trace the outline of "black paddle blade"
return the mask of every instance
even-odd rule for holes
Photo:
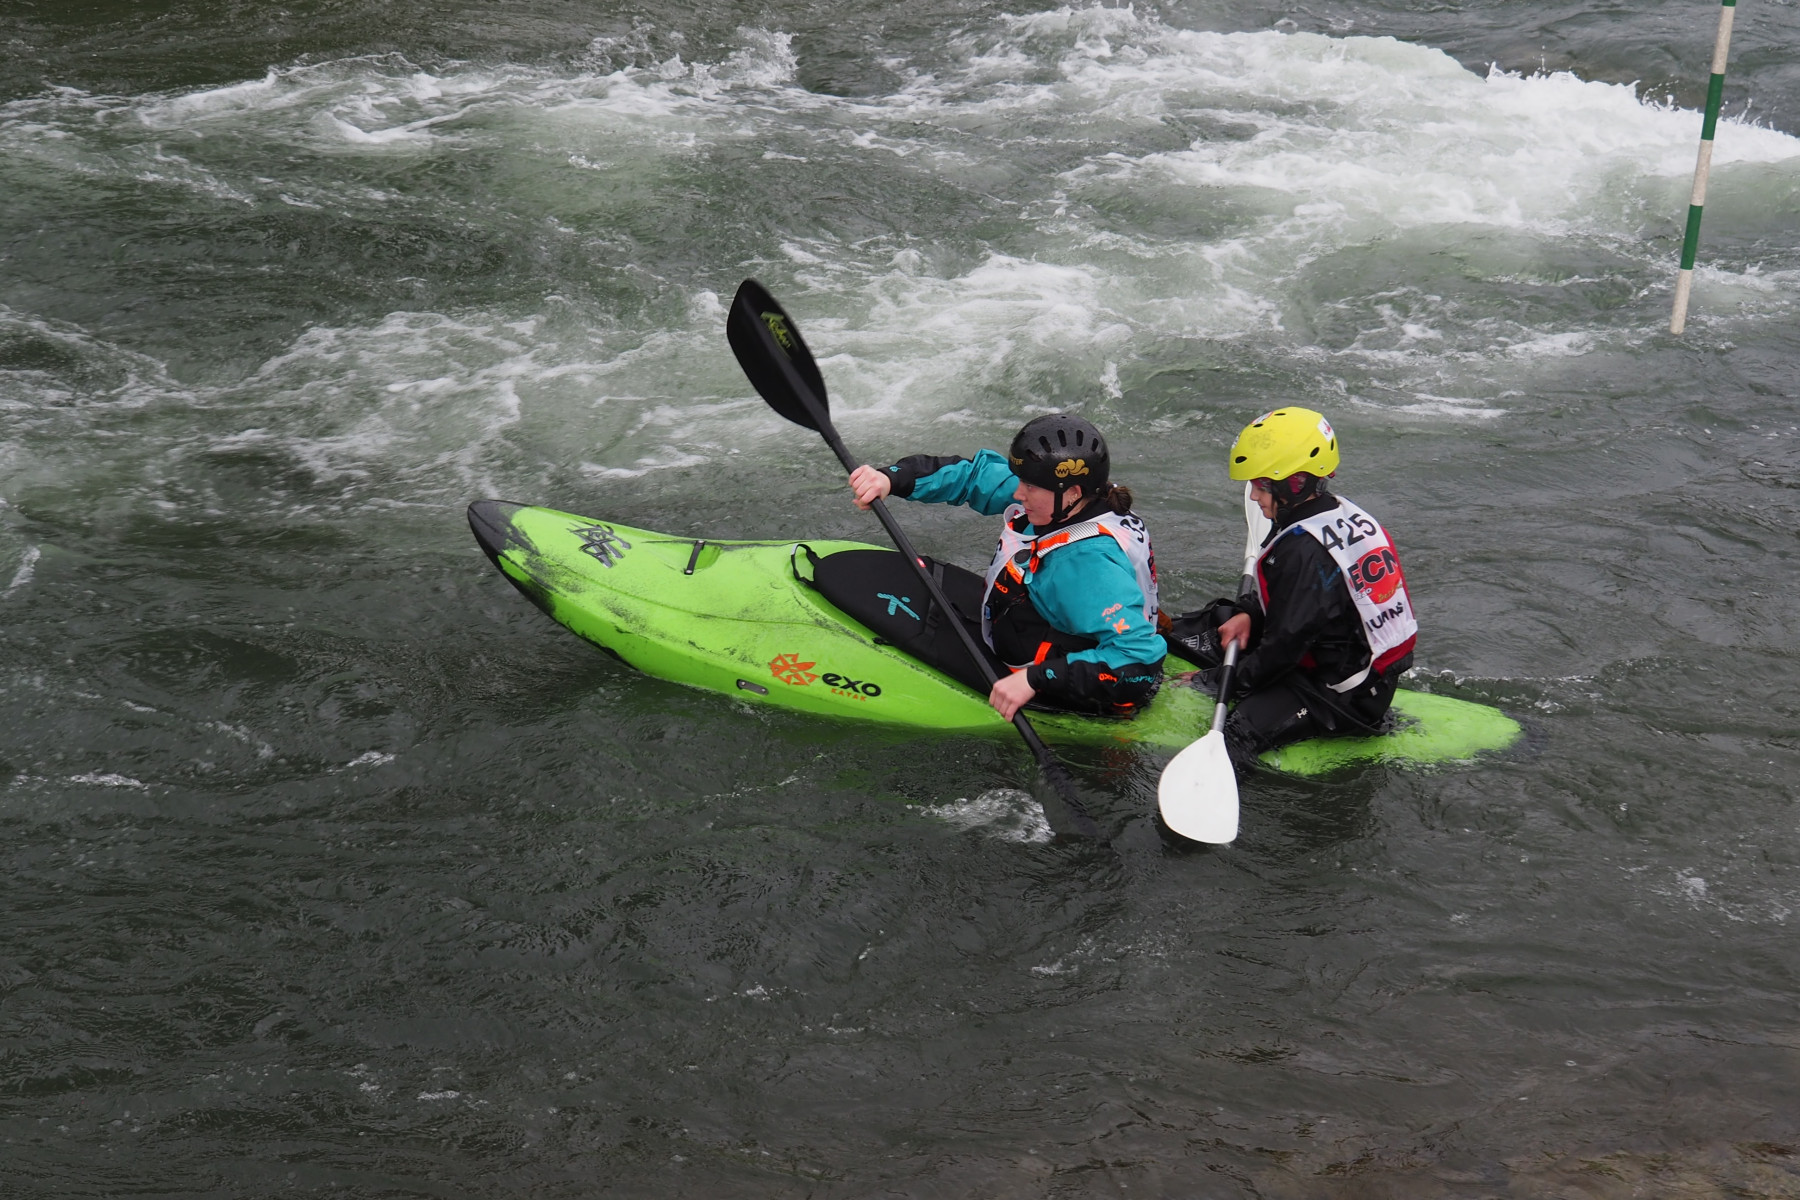
[[[1087,839],[1105,846],[1110,841],[1093,817],[1076,781],[1063,764],[1052,759],[1040,759],[1037,786],[1032,789],[1058,842]]]
[[[819,432],[828,412],[826,387],[816,363],[794,323],[768,292],[756,281],[748,278],[739,286],[727,318],[727,337],[736,358],[755,389],[774,410],[790,421]],[[818,409],[817,417],[811,413],[801,391],[809,388]]]

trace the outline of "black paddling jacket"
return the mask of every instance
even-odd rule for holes
[[[1260,567],[1267,592],[1266,609],[1253,597],[1240,597],[1235,606],[1252,620],[1250,651],[1238,662],[1232,688],[1234,695],[1246,695],[1297,669],[1321,686],[1348,678],[1367,666],[1371,654],[1361,631],[1361,620],[1340,567],[1318,540],[1294,522],[1338,507],[1337,497],[1325,493],[1277,515],[1278,523],[1265,542]],[[1393,681],[1410,663],[1410,656],[1387,671],[1383,678]]]

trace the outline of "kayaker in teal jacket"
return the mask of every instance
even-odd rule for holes
[[[1132,511],[1130,490],[1109,482],[1110,458],[1100,431],[1081,417],[1056,414],[1032,420],[1015,436],[1007,456],[981,449],[973,459],[916,455],[882,469],[861,465],[849,478],[859,508],[890,495],[924,502],[966,505],[986,515],[1003,515],[1000,540],[983,584],[982,635],[1001,663],[1010,668],[991,689],[990,704],[1006,718],[1032,701],[1055,707],[1127,715],[1149,700],[1158,686],[1166,646],[1158,630],[1158,600],[1154,557],[1147,529]]]

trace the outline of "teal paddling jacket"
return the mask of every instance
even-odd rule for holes
[[[1046,621],[1062,632],[1094,640],[1097,646],[1026,668],[1028,680],[1036,690],[1062,693],[1070,674],[1087,675],[1075,663],[1114,668],[1139,667],[1157,676],[1168,647],[1153,623],[1143,619],[1145,599],[1130,561],[1112,537],[1092,537],[1061,547],[1043,557],[1027,585],[1032,604]],[[1019,482],[1003,455],[984,448],[971,459],[914,455],[887,468],[894,495],[922,502],[964,505],[986,515],[1000,515],[1012,501]]]

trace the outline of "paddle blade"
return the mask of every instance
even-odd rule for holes
[[[735,357],[756,390],[774,410],[790,421],[819,432],[829,410],[825,385],[816,363],[793,322],[768,292],[752,278],[741,283],[728,313],[727,336]],[[817,415],[810,411],[802,390],[808,388],[817,406]]]
[[[1221,731],[1214,730],[1192,743],[1170,762],[1161,775],[1158,792],[1160,812],[1166,825],[1175,832],[1194,841],[1227,845],[1238,835],[1239,809],[1237,782]]]
[[[1109,840],[1091,814],[1074,779],[1063,765],[1048,757],[1040,759],[1039,786],[1033,790],[1057,841],[1090,840],[1106,846]]]

